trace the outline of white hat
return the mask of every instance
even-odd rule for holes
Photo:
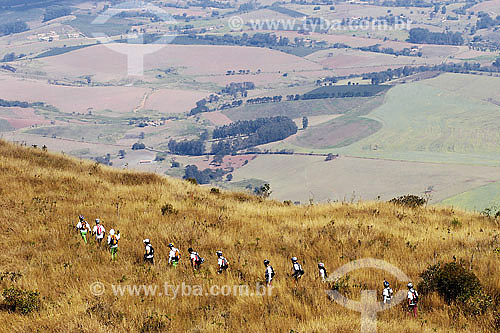
[[[150,241],[149,239],[145,239],[144,238],[143,243],[147,244],[151,242]]]
[[[408,283],[407,287],[411,289],[412,287],[413,289],[413,285],[410,281],[410,283]]]
[[[111,236],[115,234],[115,230],[113,229],[111,229],[110,232],[109,232]]]

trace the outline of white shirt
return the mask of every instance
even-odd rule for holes
[[[176,252],[178,252],[178,249],[174,247],[172,247],[169,253],[169,261],[167,262],[171,263],[171,261],[175,259],[176,255]],[[178,257],[177,259],[179,259]],[[191,257],[192,259],[192,256]]]
[[[218,259],[218,263],[219,267],[225,266],[224,265],[224,261],[228,261],[222,256],[221,255]]]
[[[107,241],[108,245],[112,244],[111,243],[111,235],[109,235]],[[115,234],[117,240],[120,240],[120,234]],[[117,243],[116,245],[112,245],[111,248],[116,248],[118,247]]]
[[[325,268],[321,267],[320,269],[319,267],[319,274],[322,280],[325,280],[326,278],[326,272]]]
[[[383,303],[385,304],[389,303],[392,297],[393,292],[391,288],[389,287],[385,287],[383,291]]]
[[[85,226],[86,228],[86,230],[90,230],[90,225],[86,222],[84,220],[84,223],[80,222],[78,222],[77,226],[76,224],[76,228],[81,231]]]
[[[105,228],[101,225],[95,225],[93,229],[93,233],[96,235],[96,239],[100,239],[104,238],[105,230]],[[100,229],[101,233],[100,234],[96,231],[98,231],[98,229]],[[99,226],[100,228],[98,228]]]
[[[407,296],[408,301],[409,299],[409,304],[411,305],[415,305],[413,294],[414,292],[417,297],[418,295],[417,291],[412,288],[412,289],[409,290]]]
[[[152,247],[149,243],[148,246],[147,244],[145,248],[146,254],[146,258],[153,258],[153,254],[151,252]]]
[[[197,252],[191,252],[190,257],[190,258],[192,261],[196,261],[198,257],[198,256]]]
[[[272,279],[273,270],[272,266],[267,266],[266,268],[265,275],[268,282],[270,282]]]

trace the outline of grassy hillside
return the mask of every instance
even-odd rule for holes
[[[356,332],[360,329],[359,314],[346,309],[328,299],[324,292],[325,285],[316,280],[316,263],[322,260],[330,272],[357,258],[375,258],[384,260],[400,268],[416,283],[428,265],[440,261],[464,261],[479,278],[486,292],[498,300],[500,292],[498,256],[498,221],[445,208],[416,209],[404,208],[385,203],[331,204],[308,206],[292,206],[239,193],[212,193],[207,189],[177,180],[162,178],[156,175],[119,171],[31,148],[24,148],[0,141],[0,245],[0,288],[16,287],[40,292],[42,305],[40,311],[27,315],[9,312],[5,306],[0,307],[0,331],[83,332],[163,331],[218,332],[222,331],[245,332]],[[460,313],[455,305],[447,305],[437,294],[422,296],[419,319],[411,319],[397,306],[379,315],[378,328],[385,332],[493,332],[493,308],[475,318]],[[277,273],[271,296],[221,296],[181,297],[113,296],[110,285],[144,284],[201,285],[206,291],[210,286],[248,284],[252,290],[262,278],[264,258],[269,258]],[[83,214],[90,221],[99,216],[108,230],[112,227],[122,231],[118,261],[111,263],[109,253],[92,243],[85,245],[74,230],[78,214]],[[349,297],[359,299],[360,289],[375,289],[380,292],[384,277],[391,282],[395,291],[405,288],[405,284],[379,270],[363,269],[350,273],[349,285],[342,291]],[[307,273],[297,287],[288,277],[291,256],[298,256]],[[143,246],[141,240],[147,237],[151,239],[156,250],[157,266],[151,267],[142,264]],[[166,266],[167,243],[174,241],[183,254],[180,265],[175,270]],[[185,261],[189,245],[208,260],[195,275]],[[232,265],[226,275],[216,275],[215,250],[223,250]],[[98,280],[107,288],[100,297],[91,295],[90,286]],[[161,207],[171,204],[171,211],[162,216]]]

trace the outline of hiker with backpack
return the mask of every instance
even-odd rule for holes
[[[392,288],[390,288],[390,283],[384,280],[383,285],[384,285],[383,294],[382,292],[383,298],[383,304],[390,304],[393,296],[393,292]]]
[[[145,246],[144,262],[154,265],[154,249],[151,244],[149,239],[144,239],[143,242]]]
[[[296,257],[292,257],[291,260],[293,265],[292,270],[293,272],[291,276],[294,277],[296,282],[303,276],[304,272],[301,265],[299,264],[297,259]]]
[[[191,248],[189,248],[188,251],[190,253],[190,257],[191,265],[194,270],[199,270],[199,269],[201,265],[204,261],[204,259],[200,257],[198,253],[196,252]]]
[[[178,265],[180,258],[180,253],[178,249],[174,247],[174,245],[173,243],[169,243],[168,247],[170,248],[169,257],[168,263],[174,267],[175,267]]]
[[[265,268],[266,266],[265,275],[265,279],[268,287],[272,285],[271,284],[275,274],[273,267],[270,265],[270,261],[266,259],[264,261]]]
[[[408,308],[409,314],[416,318],[417,317],[418,299],[419,297],[417,291],[413,288],[413,284],[411,282],[407,284],[408,289],[407,298],[408,304]]]
[[[117,257],[118,246],[118,242],[120,239],[120,234],[119,230],[115,235],[115,230],[111,228],[108,238],[107,243],[109,247],[112,261],[115,261]]]
[[[79,230],[81,236],[85,243],[86,245],[87,243],[87,241],[86,236],[88,231],[90,231],[90,226],[83,216],[81,215],[79,215],[79,221],[77,225],[76,224],[76,229]]]
[[[100,245],[101,244],[105,234],[105,230],[104,226],[100,223],[100,219],[95,219],[95,221],[96,225],[94,227],[92,232],[95,236],[95,238],[96,242]]]
[[[227,269],[229,265],[227,260],[223,255],[221,251],[217,251],[216,254],[218,258],[218,268],[217,273],[220,274],[226,270],[228,270]]]
[[[318,262],[319,276],[321,278],[322,282],[325,282],[328,277],[328,274],[324,265],[324,263],[320,262],[319,264]]]

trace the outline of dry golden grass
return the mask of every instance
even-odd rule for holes
[[[444,208],[408,209],[384,203],[330,204],[307,206],[289,206],[273,201],[263,201],[247,194],[224,192],[215,195],[208,190],[179,180],[167,179],[156,175],[120,171],[32,148],[24,148],[0,141],[0,246],[0,272],[20,272],[23,276],[15,282],[5,279],[0,284],[1,290],[12,285],[41,292],[43,306],[39,312],[25,316],[0,309],[0,331],[81,332],[134,332],[147,328],[147,322],[162,321],[161,331],[218,332],[222,331],[245,332],[354,332],[360,331],[359,314],[345,309],[328,299],[317,279],[316,263],[323,260],[330,272],[353,259],[366,257],[382,259],[402,269],[416,284],[420,274],[428,265],[439,261],[464,260],[481,280],[487,292],[494,296],[500,293],[499,255],[493,251],[498,247],[498,221],[467,213]],[[379,315],[378,328],[383,332],[492,332],[492,311],[476,318],[468,318],[446,304],[436,294],[422,298],[419,319],[410,319],[398,306]],[[110,284],[198,284],[208,290],[209,286],[248,284],[252,290],[262,278],[264,258],[269,258],[277,273],[272,297],[177,297],[113,296]],[[72,227],[76,224],[78,214],[83,214],[89,222],[100,217],[107,230],[114,228],[121,231],[118,261],[111,265],[109,253],[92,242],[86,246]],[[365,269],[352,273],[349,297],[359,299],[360,289],[381,289],[383,278],[390,280],[395,291],[406,287],[381,271]],[[307,273],[297,287],[288,278],[291,255],[298,256]],[[200,272],[194,275],[187,263],[187,248],[191,246],[207,259]],[[151,268],[142,264],[143,241],[146,237],[151,239],[156,251],[157,265]],[[167,243],[174,241],[184,255],[177,269],[167,267]],[[221,249],[232,264],[227,274],[217,276],[215,251]],[[100,298],[90,294],[90,284],[100,280],[108,289]],[[177,212],[162,216],[160,207],[169,202]],[[451,223],[455,218],[461,225]]]

